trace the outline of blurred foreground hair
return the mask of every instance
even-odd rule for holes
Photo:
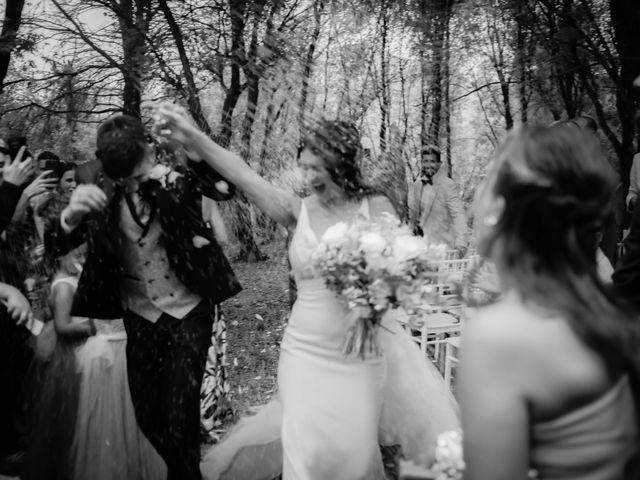
[[[568,320],[573,330],[590,348],[599,353],[612,372],[630,371],[638,386],[640,331],[637,322],[598,277],[596,265],[597,233],[611,211],[616,180],[601,151],[598,139],[590,132],[570,125],[552,127],[525,127],[511,133],[501,147],[493,173],[493,194],[505,198],[504,210],[488,239],[486,250],[496,262],[505,284],[511,285],[528,302],[553,314],[559,314]]]

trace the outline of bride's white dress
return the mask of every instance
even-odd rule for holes
[[[241,421],[222,442],[207,453],[201,466],[204,479],[269,480],[282,471],[285,480],[371,480],[385,477],[378,444],[401,445],[405,457],[425,466],[432,460],[437,434],[459,426],[456,404],[437,370],[421,353],[417,346],[391,314],[386,317],[378,334],[384,356],[364,360],[345,357],[340,350],[347,332],[345,303],[328,289],[312,267],[311,255],[320,242],[310,225],[306,207],[303,201],[289,254],[298,287],[298,296],[282,341],[278,375],[279,394],[257,415]],[[364,200],[360,212],[368,216],[368,202]]]

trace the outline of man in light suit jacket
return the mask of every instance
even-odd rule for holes
[[[459,196],[457,184],[447,176],[446,169],[441,165],[439,148],[435,146],[428,146],[423,150],[422,155],[421,175],[417,178],[410,190],[408,199],[410,224],[431,243],[445,243],[449,249],[456,249],[461,258],[466,252],[466,218],[462,201]]]

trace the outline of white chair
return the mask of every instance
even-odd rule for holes
[[[425,315],[424,324],[421,330],[421,346],[425,355],[427,352],[427,345],[434,345],[434,359],[437,361],[440,355],[440,346],[447,341],[447,336],[456,335],[460,335],[462,325],[460,319],[449,313],[441,312]]]
[[[438,270],[438,283],[445,284],[443,283],[460,282],[464,279],[464,277],[470,265],[470,258],[465,258],[461,259],[457,259],[443,260],[436,262]]]
[[[431,313],[423,314],[419,319],[408,322],[408,326],[411,331],[419,332],[419,336],[417,335],[412,336],[413,340],[418,344],[422,353],[428,357],[428,345],[434,345],[433,356],[434,361],[438,361],[440,354],[440,346],[447,341],[447,335],[460,335],[462,325],[460,318],[448,313],[438,310]]]
[[[458,250],[454,249],[450,249],[445,251],[444,260],[453,260],[458,258]]]
[[[453,367],[458,365],[459,361],[457,354],[457,352],[460,346],[460,342],[461,336],[455,337],[450,337],[446,339],[445,346],[445,354],[444,377],[445,383],[449,389],[451,389],[452,371]]]

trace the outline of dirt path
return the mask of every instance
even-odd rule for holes
[[[276,375],[279,352],[279,345],[289,312],[287,268],[283,242],[261,247],[269,256],[269,260],[250,264],[237,262],[232,265],[243,287],[243,291],[222,305],[227,324],[228,361],[229,365],[228,370],[231,387],[230,402],[239,416],[247,414],[250,408],[267,402],[276,389]]]

